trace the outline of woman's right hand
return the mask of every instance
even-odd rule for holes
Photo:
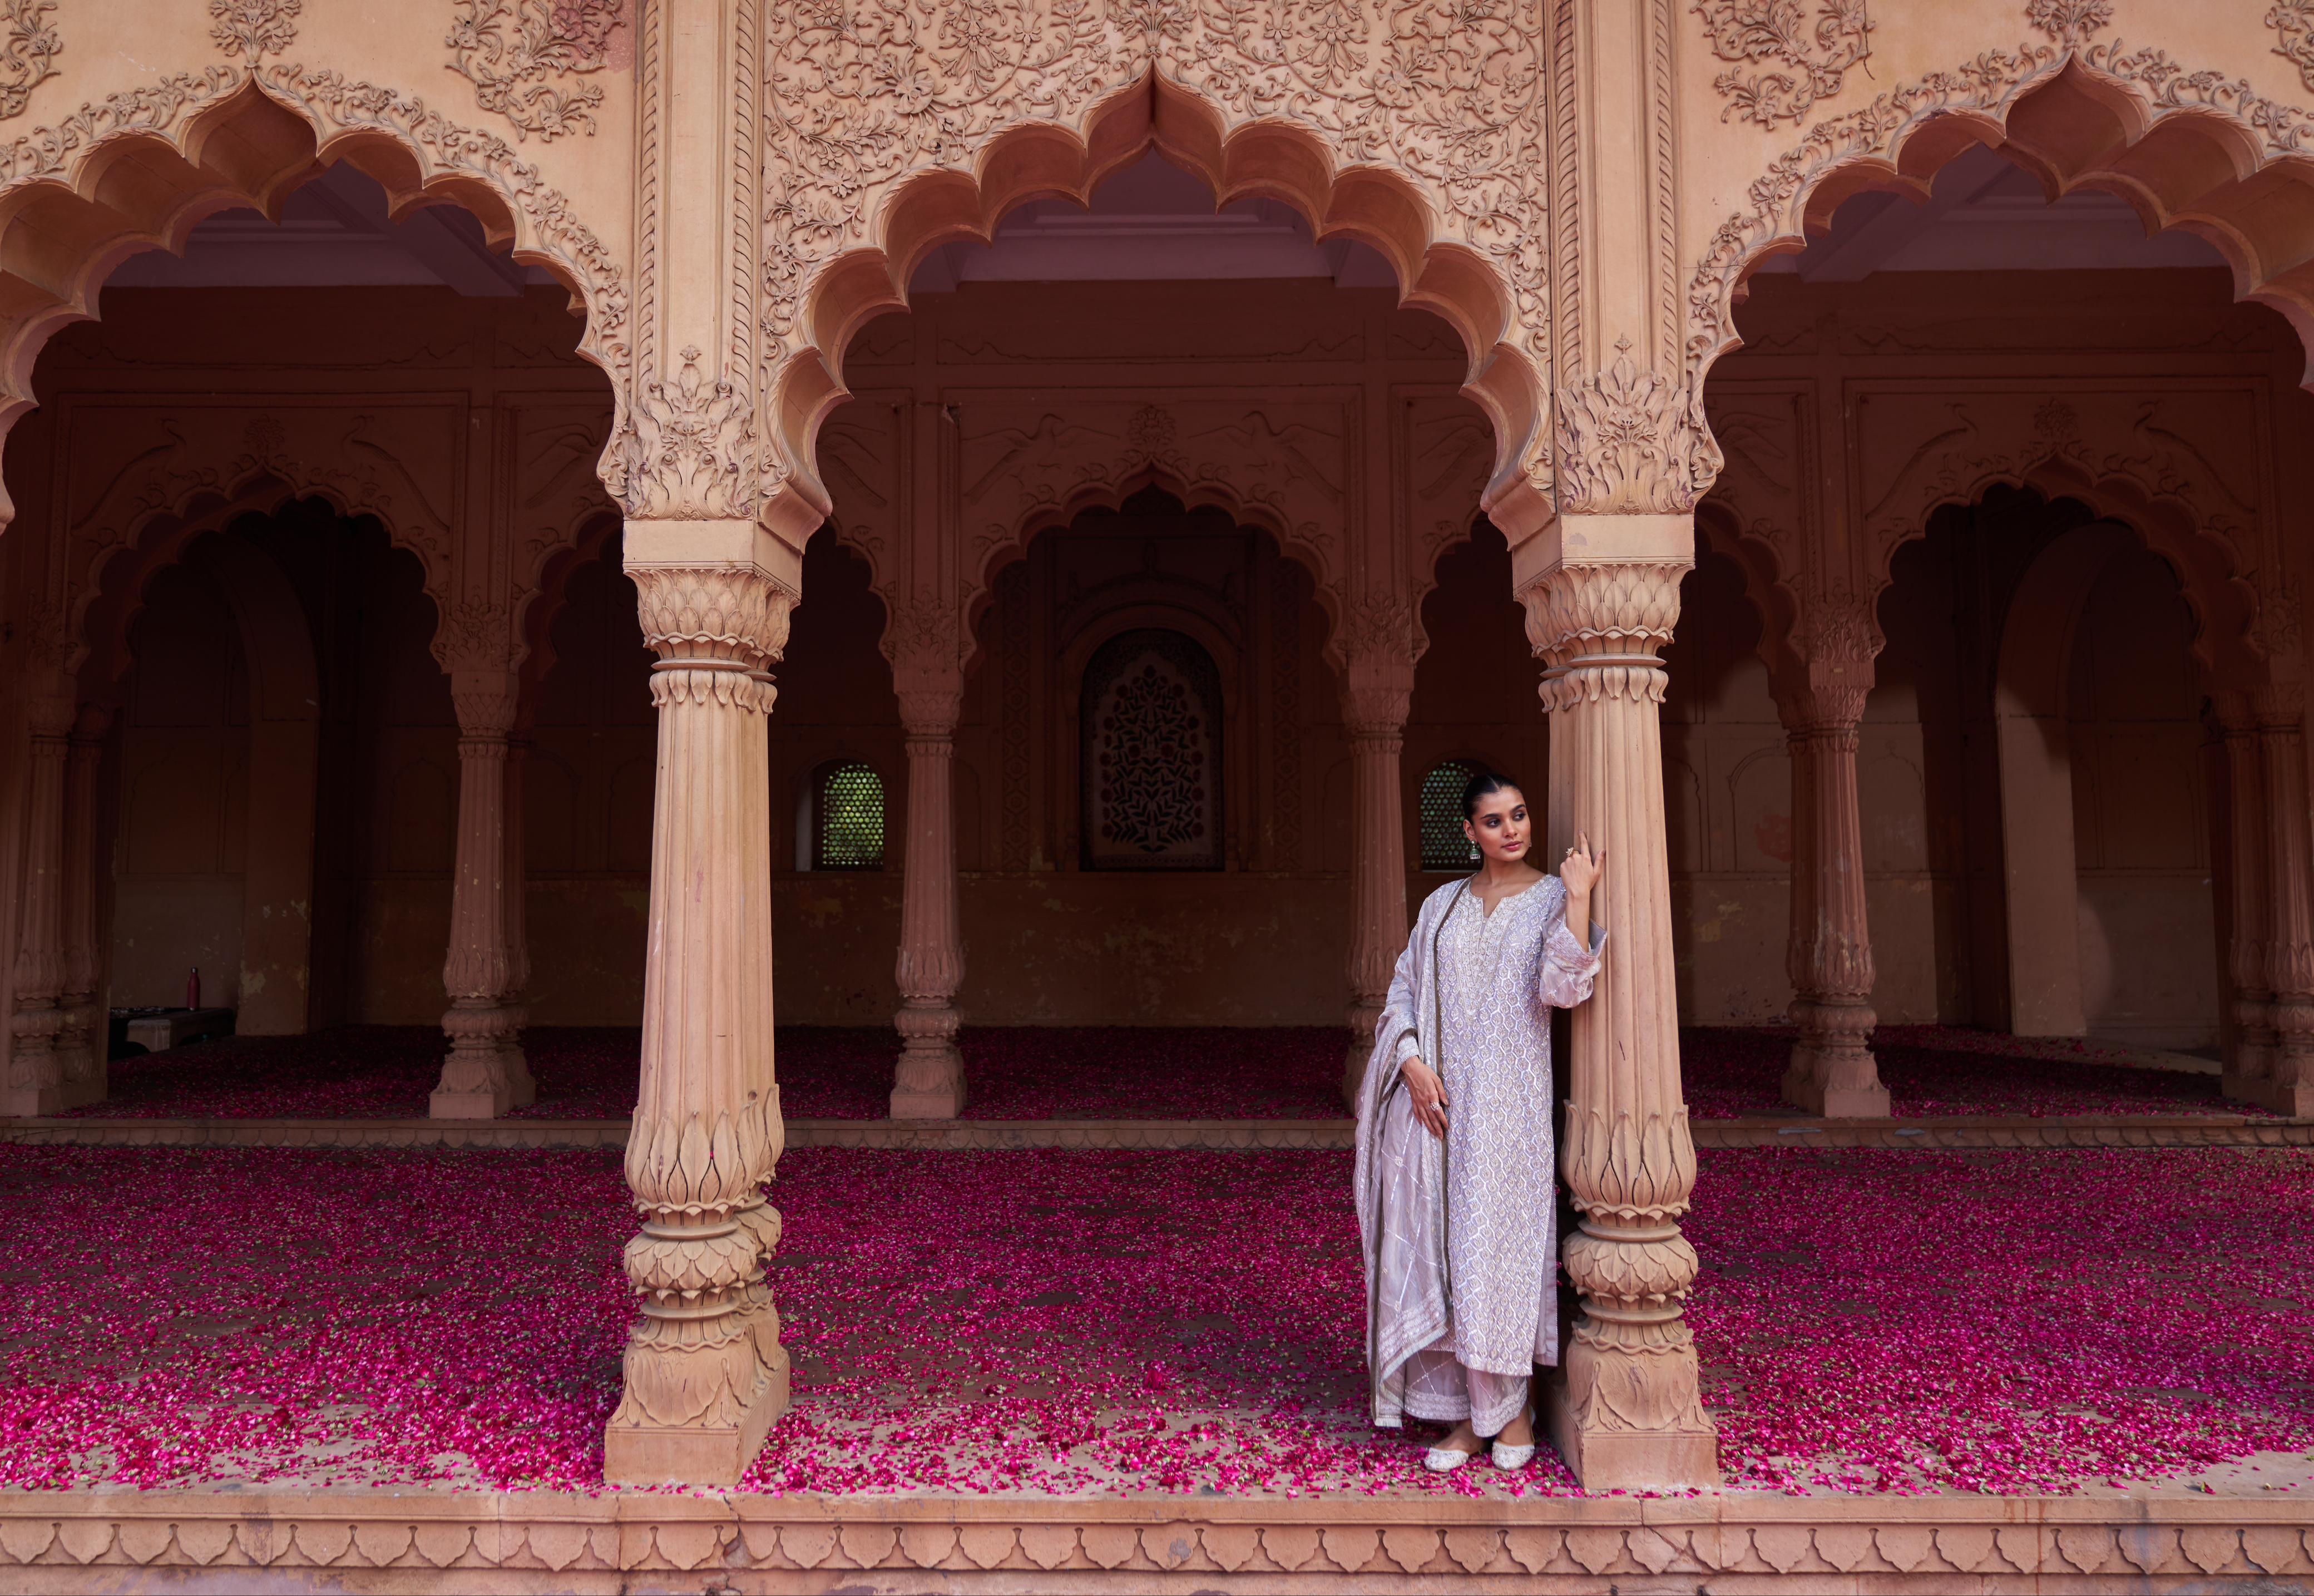
[[[1418,1058],[1409,1057],[1401,1064],[1401,1071],[1406,1080],[1410,1107],[1415,1118],[1435,1136],[1443,1138],[1445,1133],[1447,1103],[1440,1077]]]

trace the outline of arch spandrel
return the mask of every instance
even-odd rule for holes
[[[843,7],[770,7],[763,324],[773,460],[765,477],[767,523],[796,541],[830,508],[816,452],[817,428],[846,396],[843,356],[848,339],[877,313],[905,306],[908,276],[927,252],[951,241],[988,239],[1004,211],[1035,198],[1085,199],[1102,177],[1152,147],[1205,179],[1223,204],[1258,195],[1294,206],[1320,238],[1352,237],[1381,251],[1399,273],[1402,300],[1435,312],[1455,328],[1468,355],[1465,391],[1488,414],[1497,438],[1486,502],[1500,522],[1538,526],[1549,513],[1547,184],[1542,14],[1418,0],[1367,6],[1327,0],[1277,0],[1270,25],[1215,0],[1114,0],[1098,8],[1040,0],[869,0]]]

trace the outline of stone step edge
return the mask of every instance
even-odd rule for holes
[[[714,1589],[800,1590],[935,1588],[908,1582],[939,1571],[938,1590],[1340,1590],[1429,1591],[1461,1588],[1475,1575],[1505,1591],[1733,1588],[1773,1592],[2210,1590],[2212,1579],[2299,1582],[2314,1571],[2304,1503],[2142,1494],[2124,1497],[1788,1497],[1721,1491],[1684,1498],[1378,1499],[1350,1495],[1309,1498],[780,1496],[767,1494],[83,1491],[0,1493],[0,1568],[40,1568],[38,1586],[10,1579],[7,1589],[118,1591],[183,1570],[209,1589],[235,1589],[226,1570],[262,1568],[267,1590],[442,1590],[490,1573],[490,1591],[630,1590],[621,1574],[643,1574],[653,1589],[680,1571]]]
[[[1958,1117],[1911,1121],[1745,1118],[1691,1121],[1694,1143],[1708,1150],[1775,1146],[1978,1148],[2314,1146],[2314,1120],[2213,1115]],[[624,1146],[627,1120],[251,1119],[0,1118],[0,1142],[27,1145],[132,1146],[330,1146],[526,1149]],[[794,1120],[785,1125],[788,1147],[987,1150],[1071,1147],[1265,1149],[1340,1149],[1352,1145],[1354,1124],[1347,1119],[1267,1120]]]

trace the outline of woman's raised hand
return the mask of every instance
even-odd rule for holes
[[[1603,877],[1605,852],[1603,849],[1594,858],[1585,835],[1578,832],[1577,845],[1569,847],[1563,857],[1559,872],[1566,886],[1569,899],[1585,901]]]
[[[1416,1119],[1435,1136],[1444,1138],[1446,1126],[1446,1101],[1440,1078],[1418,1058],[1408,1058],[1401,1066],[1408,1089],[1410,1108]]]

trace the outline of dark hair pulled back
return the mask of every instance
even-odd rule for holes
[[[1524,791],[1519,783],[1512,778],[1496,772],[1487,771],[1472,776],[1462,789],[1462,808],[1466,820],[1473,818],[1479,800],[1496,792],[1508,790]]]

